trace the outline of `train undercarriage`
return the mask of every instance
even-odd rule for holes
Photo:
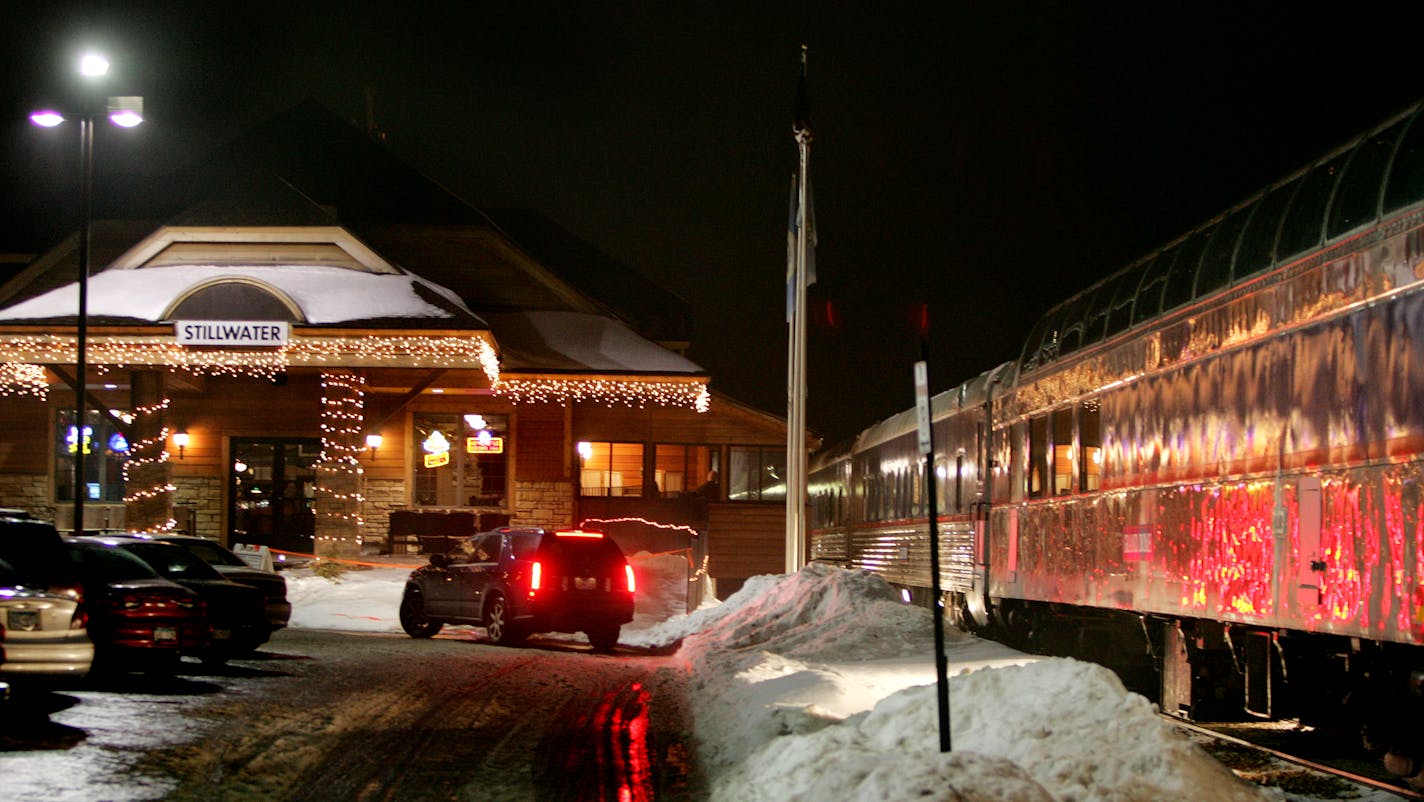
[[[1283,720],[1358,736],[1362,749],[1380,758],[1387,769],[1417,789],[1424,789],[1424,649],[1409,645],[1290,630],[1266,629],[1208,620],[1009,599],[995,600],[987,627],[977,625],[963,594],[949,593],[945,607],[948,623],[1031,653],[1093,661],[1114,670],[1126,687],[1156,703],[1163,713],[1192,721]]]

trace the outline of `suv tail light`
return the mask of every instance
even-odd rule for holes
[[[635,578],[633,570],[630,564],[625,563],[625,571],[627,587],[627,591],[631,593],[635,592]]]
[[[535,561],[531,564],[530,573],[529,596],[532,597],[542,588],[542,563],[539,561]]]

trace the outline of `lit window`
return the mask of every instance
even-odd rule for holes
[[[97,411],[86,410],[86,424],[81,435],[74,423],[74,409],[58,410],[55,449],[55,485],[57,501],[72,501],[75,497],[75,454],[82,446],[84,457],[84,477],[77,483],[83,490],[85,500],[122,503],[125,493],[123,466],[129,455],[130,445],[110,420]]]
[[[732,447],[729,452],[728,501],[759,501],[784,500],[786,496],[785,463],[785,448]]]
[[[643,457],[644,447],[643,443],[581,442],[579,446],[580,468],[580,496],[638,497],[643,495],[644,483]]]

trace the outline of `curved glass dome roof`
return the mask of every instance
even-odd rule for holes
[[[1206,297],[1345,237],[1424,200],[1424,103],[1418,103],[1371,131],[1202,226],[1051,309],[1030,332],[1021,355],[1021,369],[1030,370],[1105,339],[1200,298]]]

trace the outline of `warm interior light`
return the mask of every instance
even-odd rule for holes
[[[591,459],[593,452],[593,448],[591,442],[581,441],[576,446],[578,453],[581,459],[586,460]]]

